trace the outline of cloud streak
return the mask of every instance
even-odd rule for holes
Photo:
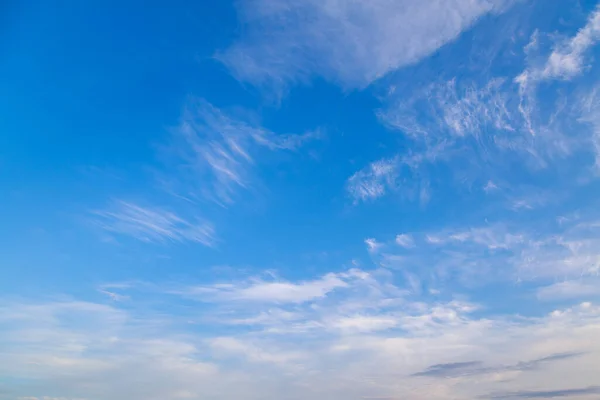
[[[596,394],[600,394],[600,387],[596,386],[590,386],[590,387],[570,389],[543,391],[524,391],[495,394],[484,398],[495,399],[523,399],[546,398],[559,398],[577,396],[586,396]]]
[[[169,242],[195,242],[210,247],[216,244],[215,230],[210,223],[197,220],[188,220],[173,212],[155,207],[144,207],[127,201],[115,201],[109,209],[92,213],[96,216],[94,223],[107,232],[119,235],[131,236],[139,241],[160,243]]]
[[[174,168],[173,174],[179,178],[174,182],[169,182],[181,196],[192,199],[207,198],[222,205],[228,205],[235,201],[238,190],[250,188],[255,178],[252,171],[258,163],[257,156],[263,155],[267,152],[286,151],[294,151],[321,136],[318,130],[301,134],[277,134],[253,122],[248,118],[229,114],[202,99],[192,99],[186,107],[180,127],[173,132],[173,143],[169,149],[170,163]]]

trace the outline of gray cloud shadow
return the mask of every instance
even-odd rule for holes
[[[447,378],[452,378],[464,376],[476,375],[509,371],[526,371],[536,369],[546,364],[576,357],[583,355],[585,353],[567,352],[554,354],[546,357],[518,363],[513,365],[495,366],[488,367],[483,365],[482,361],[472,361],[441,364],[433,365],[422,371],[414,374],[411,376],[418,377]]]

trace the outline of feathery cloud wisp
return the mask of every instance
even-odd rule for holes
[[[142,241],[151,242],[163,242],[167,241],[178,242],[196,242],[208,246],[213,246],[216,240],[214,230],[211,224],[206,222],[187,220],[173,212],[154,207],[143,207],[130,202],[116,201],[109,209],[95,212],[96,217],[95,224],[108,232],[121,235],[126,235]]]
[[[277,134],[243,118],[237,118],[221,110],[200,98],[189,102],[183,115],[181,126],[173,132],[174,143],[171,149],[174,156],[175,173],[179,178],[174,184],[176,191],[181,192],[184,197],[194,198],[200,196],[210,199],[222,205],[233,203],[238,189],[247,189],[251,186],[254,177],[252,171],[262,151],[293,151],[320,136],[320,132],[316,130],[302,134]]]

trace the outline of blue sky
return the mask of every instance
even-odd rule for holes
[[[600,392],[597,376],[600,363],[600,180],[600,8],[596,1],[486,0],[419,1],[407,0],[240,0],[233,2],[74,2],[9,2],[1,7],[0,186],[0,399],[40,400],[265,399],[456,399],[597,398]]]

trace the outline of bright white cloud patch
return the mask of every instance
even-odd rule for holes
[[[503,11],[511,2],[504,0],[454,0],[450,1],[380,0],[367,2],[356,0],[343,1],[291,0],[245,0],[239,3],[240,18],[248,27],[248,34],[218,56],[239,79],[259,85],[279,88],[295,81],[302,81],[318,74],[347,88],[361,88],[392,70],[418,61],[454,39],[481,16],[491,12]]]

